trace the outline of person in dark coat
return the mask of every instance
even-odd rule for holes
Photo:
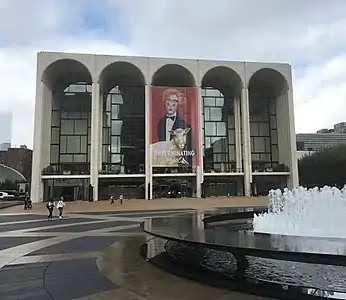
[[[48,211],[48,220],[52,220],[53,218],[54,202],[51,200],[49,200],[46,205],[46,207]]]
[[[186,137],[187,141],[184,150],[195,150],[193,139],[193,130],[189,124],[179,115],[178,110],[179,105],[181,100],[181,95],[180,91],[174,88],[169,88],[164,91],[163,95],[165,110],[165,114],[158,122],[157,127],[157,131],[158,141],[170,141],[172,138],[171,131],[179,128],[184,129],[190,128],[190,130]],[[191,166],[192,160],[192,156],[183,156],[182,158]],[[186,165],[185,163],[181,165]]]

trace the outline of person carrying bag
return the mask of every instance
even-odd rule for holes
[[[57,204],[57,208],[59,211],[59,219],[63,218],[62,217],[63,211],[65,204],[64,199],[65,198],[61,197]]]

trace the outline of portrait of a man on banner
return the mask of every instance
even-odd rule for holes
[[[166,167],[189,166],[196,164],[196,150],[194,137],[197,131],[196,121],[196,112],[197,106],[194,92],[187,93],[185,88],[167,88],[153,87],[152,96],[152,116],[151,120],[152,124],[152,163],[154,167]]]

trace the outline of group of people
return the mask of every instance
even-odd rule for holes
[[[56,204],[53,200],[49,200],[46,205],[48,212],[48,220],[52,220],[53,219],[53,215],[54,207],[55,207],[58,209],[59,213],[59,219],[62,219],[63,211],[65,204],[64,197],[61,197],[59,201]]]
[[[114,204],[116,199],[116,198],[113,194],[110,198],[111,204]],[[121,204],[123,204],[123,197],[122,193],[119,197],[120,203]]]

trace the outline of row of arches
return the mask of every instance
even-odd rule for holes
[[[200,85],[195,79],[191,72],[183,66],[175,64],[167,64],[158,69],[152,76],[151,85],[158,86],[162,86],[166,85],[183,87],[204,86],[211,83],[215,86],[222,87],[224,86],[231,87],[234,92],[239,91],[243,88],[244,84],[240,76],[231,68],[224,66],[213,67],[203,76]],[[92,83],[92,76],[87,67],[80,62],[70,59],[56,60],[43,71],[41,79],[45,82],[50,89],[56,89],[60,87],[66,86],[66,73],[69,73],[68,80],[74,82],[81,82]],[[144,76],[141,70],[134,65],[128,62],[123,62],[115,62],[107,66],[101,73],[98,81],[105,91],[110,90],[115,78],[117,79],[121,78],[120,82],[129,80],[135,85],[143,85],[147,84]],[[288,83],[284,76],[279,72],[270,68],[264,68],[257,71],[251,76],[248,86],[248,91],[257,90],[265,91],[269,93],[279,94],[288,89]]]
[[[141,174],[145,172],[145,80],[141,71],[134,65],[124,62],[117,62],[106,67],[100,76],[102,135],[102,172],[107,173]],[[52,108],[50,166],[56,173],[81,174],[90,172],[91,134],[91,121],[93,114],[91,102],[92,96],[92,76],[84,65],[74,60],[61,60],[52,64],[44,71],[42,79],[52,93]],[[236,145],[236,130],[241,130],[236,118],[235,99],[239,96],[243,85],[240,76],[228,67],[215,67],[206,73],[201,82],[201,93],[203,108],[200,122],[203,130],[204,172],[232,172],[243,171],[237,167],[237,151],[241,144]],[[287,83],[283,75],[273,69],[262,69],[253,75],[249,83],[250,136],[253,170],[272,169],[279,164],[276,107],[276,99],[287,87]],[[152,86],[163,86],[194,87],[196,83],[192,74],[184,67],[177,65],[166,65],[158,70],[152,77]],[[173,170],[156,169],[153,173],[165,173]],[[177,172],[193,172],[191,167]]]

